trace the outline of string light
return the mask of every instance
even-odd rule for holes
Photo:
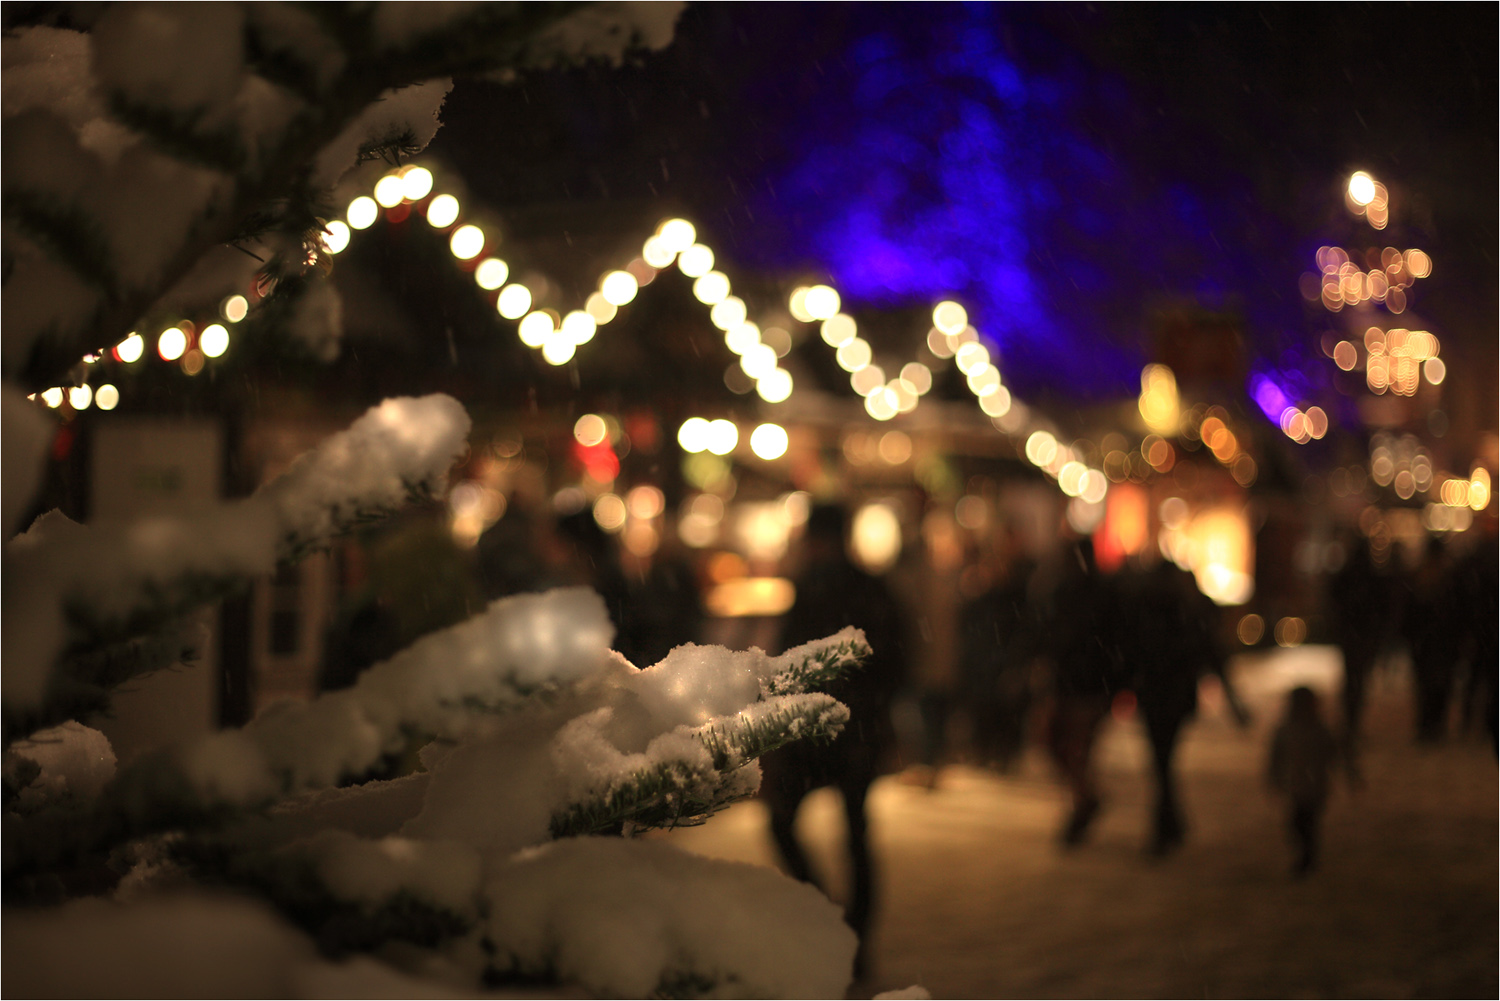
[[[533,309],[533,293],[523,283],[506,284],[511,267],[498,257],[486,258],[474,271],[476,285],[487,291],[496,291],[496,311],[507,320],[519,320],[518,337],[554,365],[564,364],[627,304],[655,272],[676,263],[683,275],[693,279],[693,295],[710,309],[710,320],[726,332],[725,343],[741,357],[740,366],[755,383],[757,394],[769,404],[789,399],[795,386],[791,374],[779,366],[779,357],[791,348],[791,338],[779,329],[777,344],[764,343],[742,300],[732,295],[728,275],[714,269],[715,255],[687,219],[667,219],[643,245],[642,257],[627,269],[606,272],[582,309],[568,312],[559,323],[554,312]],[[795,288],[787,302],[792,316],[800,322],[819,322],[822,338],[835,352],[872,417],[883,422],[913,410],[933,385],[933,370],[917,360],[902,365],[899,376],[888,381],[852,316],[842,313],[839,292],[827,284]],[[961,304],[948,299],[935,305],[926,345],[936,359],[955,357],[981,410],[1009,433],[1016,433],[1027,419],[1025,408],[1018,408]],[[377,182],[371,195],[351,199],[343,220],[329,222],[323,240],[330,254],[346,250],[354,230],[368,229],[379,219],[379,210],[426,199],[435,184],[430,170],[412,165],[387,174]],[[445,192],[428,200],[424,214],[432,227],[444,230],[456,224],[461,210],[457,198]],[[486,236],[478,226],[464,225],[450,235],[450,249],[458,260],[472,260],[483,252]],[[228,347],[228,329],[215,323],[200,334],[198,348],[206,358],[221,356]],[[182,357],[190,344],[183,328],[169,328],[158,342],[158,352],[170,361]],[[236,294],[221,304],[221,316],[232,324],[248,315],[249,300]],[[134,333],[113,350],[126,363],[140,359],[145,345]],[[1414,277],[1430,274],[1430,258],[1414,250],[1402,261]],[[1086,469],[1077,481],[1099,491],[1107,479],[1097,470]],[[721,447],[729,439],[723,422],[715,422],[715,442]],[[1427,368],[1440,382],[1443,372],[1435,356]]]

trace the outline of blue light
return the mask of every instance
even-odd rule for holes
[[[852,309],[926,306],[946,296],[956,296],[1000,354],[1002,369],[1021,391],[1061,389],[1086,397],[1130,394],[1146,357],[1130,336],[1148,326],[1152,300],[1189,295],[1215,305],[1228,295],[1226,276],[1255,272],[1252,253],[1216,231],[1216,210],[1221,203],[1127,163],[1090,116],[1112,115],[1123,100],[1113,82],[1061,52],[1044,73],[1025,68],[1006,51],[1005,9],[984,5],[910,8],[900,28],[880,27],[848,47],[847,78],[831,77],[826,93],[799,112],[797,159],[772,177],[772,194],[754,208],[757,220],[779,220],[784,235],[746,249],[766,267],[825,271]]]

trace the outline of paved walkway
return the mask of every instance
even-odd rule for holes
[[[1190,831],[1186,848],[1164,862],[1147,859],[1147,748],[1137,723],[1111,723],[1098,749],[1107,805],[1088,845],[1064,854],[1054,842],[1067,802],[1041,755],[1032,752],[1011,777],[959,765],[944,769],[934,792],[886,777],[872,791],[871,812],[883,897],[873,940],[873,974],[856,996],[922,983],[937,997],[1496,997],[1500,987],[1497,767],[1487,742],[1468,737],[1438,748],[1417,748],[1410,739],[1409,700],[1396,674],[1382,677],[1372,698],[1363,789],[1338,788],[1326,819],[1324,866],[1305,881],[1293,881],[1279,805],[1265,793],[1262,777],[1268,737],[1286,690],[1304,682],[1326,693],[1329,708],[1338,683],[1338,654],[1328,648],[1310,647],[1241,658],[1233,675],[1256,720],[1248,731],[1236,727],[1218,701],[1208,697],[1180,752]],[[753,802],[738,806],[705,826],[668,835],[684,848],[716,856],[772,864],[763,807]],[[842,824],[836,794],[825,790],[808,799],[798,824],[821,871],[834,873]]]

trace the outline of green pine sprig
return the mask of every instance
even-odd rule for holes
[[[871,655],[872,650],[861,634],[843,641],[819,647],[798,663],[766,680],[762,686],[763,697],[797,694],[823,689],[844,677]]]

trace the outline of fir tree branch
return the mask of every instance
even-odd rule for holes
[[[763,697],[797,694],[823,689],[844,677],[871,655],[871,648],[861,635],[816,649],[801,661],[764,682],[762,687]]]
[[[0,200],[0,211],[81,278],[111,296],[118,288],[118,275],[112,263],[112,253],[95,220],[72,205],[41,199],[30,193],[6,190]]]
[[[314,102],[301,112],[257,161],[264,166],[252,174],[240,173],[245,161],[231,161],[232,136],[206,150],[191,145],[185,122],[116,103],[166,149],[193,163],[210,162],[219,169],[233,167],[234,186],[226,211],[204,215],[161,269],[158,280],[145,286],[107,289],[104,303],[79,328],[36,339],[13,370],[17,383],[33,392],[52,386],[84,355],[119,342],[155,300],[182,278],[209,249],[231,241],[252,214],[295,193],[318,154],[385,91],[456,73],[486,72],[521,65],[539,33],[571,14],[580,4],[482,5],[473,15],[402,48],[375,52],[370,46],[367,11],[358,5],[314,4],[307,9],[337,27],[338,39],[350,56],[348,65]]]
[[[550,828],[553,838],[621,832],[627,823],[638,829],[701,825],[710,816],[746,795],[735,773],[761,755],[798,739],[828,740],[837,735],[848,720],[848,709],[829,696],[818,694],[758,704],[755,710],[718,718],[690,733],[709,752],[711,763],[709,770],[677,758],[653,763],[587,801],[572,804],[552,817]]]
[[[243,171],[248,160],[247,150],[231,128],[208,129],[201,126],[201,114],[186,114],[131,100],[116,92],[110,96],[110,110],[115,119],[146,136],[159,151],[181,161],[233,175]]]

